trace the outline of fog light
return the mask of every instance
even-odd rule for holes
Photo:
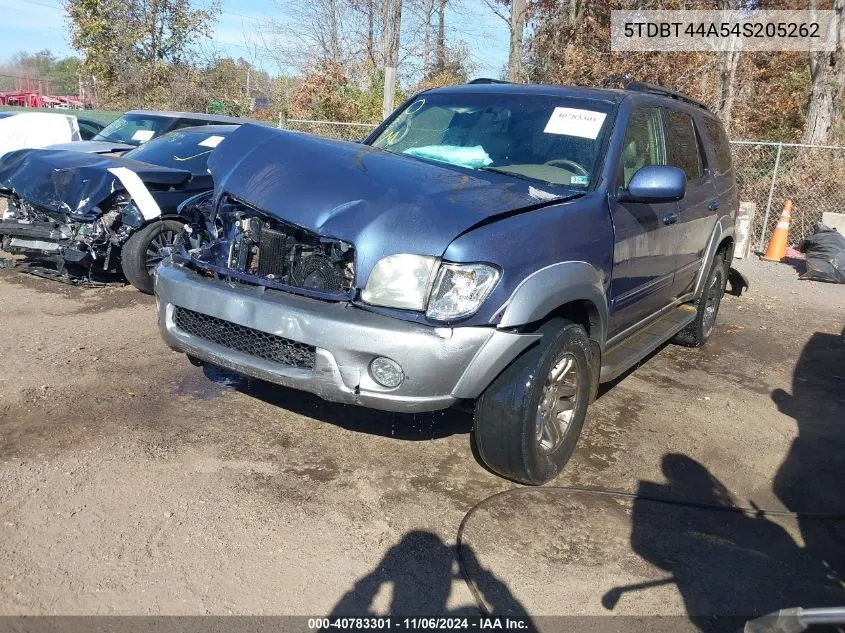
[[[376,357],[370,364],[370,372],[374,380],[384,387],[393,388],[399,386],[404,379],[404,375],[402,370],[398,363],[386,357]]]

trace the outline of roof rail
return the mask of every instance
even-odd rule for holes
[[[514,83],[509,81],[490,78],[476,78],[466,83],[471,84],[509,84]]]
[[[626,90],[641,92],[663,96],[681,101],[704,109],[709,111],[709,107],[704,103],[680,92],[670,90],[658,85],[641,82],[632,82],[626,85]]]

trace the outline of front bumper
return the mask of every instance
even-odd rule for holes
[[[64,260],[67,264],[86,264],[92,260],[90,250],[79,243],[70,241],[72,237],[76,232],[77,224],[64,224],[57,227],[55,223],[49,222],[34,221],[30,222],[13,219],[1,219],[0,224],[0,245],[9,252],[35,257],[43,257],[56,261]]]
[[[499,330],[492,327],[435,328],[373,313],[343,302],[327,302],[260,287],[208,278],[168,259],[157,268],[156,287],[159,327],[165,342],[172,348],[213,364],[274,383],[313,393],[329,401],[356,404],[389,411],[418,412],[443,409],[462,399],[476,398],[500,371],[524,350],[538,340],[540,336]],[[176,325],[174,315],[178,307],[316,348],[313,369],[302,369],[273,362],[225,346],[182,330]],[[389,389],[377,384],[369,374],[370,361],[379,356],[391,358],[402,367],[406,378],[397,388]]]
[[[45,222],[26,222],[3,219],[0,223],[0,238],[7,242],[11,252],[21,252],[34,251],[40,253],[58,253],[61,248],[59,241],[67,238],[64,232],[56,228],[53,224]]]

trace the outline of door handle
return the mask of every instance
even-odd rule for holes
[[[711,201],[708,205],[708,210],[713,211],[714,211],[718,210],[720,206],[718,202],[716,201]]]
[[[672,213],[666,214],[663,218],[663,222],[668,225],[676,223],[678,219],[678,213]]]

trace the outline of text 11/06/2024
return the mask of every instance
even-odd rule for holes
[[[516,617],[491,617],[487,616],[467,617],[385,617],[343,617],[309,618],[308,623],[308,629],[314,631],[346,630],[355,631],[367,630],[376,631],[403,630],[427,630],[431,631],[454,630],[474,630],[529,631],[533,628],[529,619]]]

